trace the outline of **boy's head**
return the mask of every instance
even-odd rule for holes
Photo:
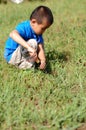
[[[51,11],[48,7],[44,6],[38,6],[32,13],[30,17],[31,25],[36,34],[42,34],[46,29],[47,28],[51,25],[52,25],[53,21],[53,15]]]

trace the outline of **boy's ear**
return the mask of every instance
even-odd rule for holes
[[[37,20],[36,19],[32,19],[31,22],[32,24],[37,23]]]

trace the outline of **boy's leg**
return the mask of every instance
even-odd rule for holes
[[[17,67],[21,69],[27,69],[30,68],[34,66],[34,61],[31,60],[31,56],[29,55],[29,52],[27,51],[27,49],[24,48],[25,47],[20,46],[15,50],[15,52],[13,53],[12,57],[9,63],[15,65]],[[27,41],[30,46],[37,50],[37,43],[36,40],[33,39],[31,39]],[[30,61],[31,60],[31,61]]]

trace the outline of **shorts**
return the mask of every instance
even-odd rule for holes
[[[17,49],[13,52],[12,56],[9,62],[9,64],[15,65],[17,68],[22,69],[28,69],[34,67],[35,62],[32,60],[31,61],[31,56],[29,54],[28,50],[22,46],[20,44]],[[37,50],[37,43],[35,39],[31,39],[26,42],[32,47]]]

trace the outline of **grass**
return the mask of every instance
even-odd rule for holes
[[[68,0],[64,1],[64,0],[59,1],[55,0],[51,1],[46,0],[41,2],[39,1],[28,2],[26,1],[18,5],[10,2],[6,5],[0,3],[0,130],[74,130],[81,124],[86,122],[86,13],[85,8],[86,10],[86,4],[85,0]],[[30,14],[35,7],[42,4],[48,6],[51,8],[54,15],[54,24],[46,31],[44,35],[45,43],[45,49],[47,60],[47,65],[45,73],[36,69],[26,70],[28,71],[19,70],[12,66],[8,65],[5,61],[3,57],[4,48],[6,39],[7,39],[10,32],[18,23],[24,20],[29,19]]]

